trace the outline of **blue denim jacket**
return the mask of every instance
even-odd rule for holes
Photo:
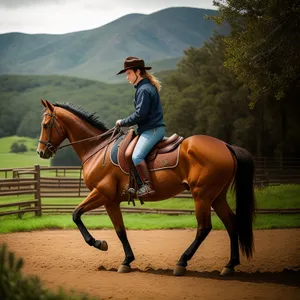
[[[138,126],[137,131],[139,135],[143,132],[147,130],[155,128],[161,126],[165,126],[163,115],[162,107],[159,94],[155,86],[152,85],[149,79],[145,78],[140,81],[137,85],[135,85],[136,90],[134,102],[135,110],[131,115],[126,118],[121,120],[121,126],[129,126],[136,125]]]

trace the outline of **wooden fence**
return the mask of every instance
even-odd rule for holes
[[[41,198],[83,198],[87,196],[89,192],[83,180],[80,167],[45,167],[37,165],[35,167],[7,169],[0,169],[0,196],[13,196],[12,202],[3,204],[0,204],[0,216],[11,214],[17,214],[21,217],[24,212],[34,212],[37,217],[43,213],[71,212],[76,206],[63,204],[48,205],[42,204]],[[255,182],[256,186],[274,185],[284,183],[293,183],[300,184],[300,159],[288,160],[277,160],[265,158],[256,158],[256,171]],[[156,210],[156,213],[178,214],[179,211],[167,210]],[[191,198],[190,192],[182,192],[175,197],[180,198]],[[148,212],[149,210],[133,208],[128,208],[125,212]],[[300,211],[287,210],[276,211],[282,213],[294,213]],[[101,209],[90,212],[92,213],[104,213]],[[274,210],[266,210],[261,213],[274,213]],[[192,212],[181,211],[181,213],[190,213]],[[16,197],[19,201],[14,201]],[[121,211],[125,211],[124,207]]]
[[[25,177],[16,176],[16,171],[13,169],[2,169],[1,171],[5,174],[4,178],[0,178],[0,196],[13,196],[19,199],[19,201],[4,204],[0,204],[0,209],[9,208],[9,211],[0,211],[0,216],[4,215],[15,214],[19,214],[27,212],[34,212],[36,216],[41,216],[42,212],[41,210],[40,181],[40,166],[36,165],[34,169],[29,168],[20,170],[20,174],[27,176]],[[30,195],[31,199],[24,201],[21,197],[25,195]],[[12,178],[9,178],[8,173],[12,171]]]
[[[121,206],[121,211],[124,213],[133,213],[156,214],[179,215],[188,215],[195,214],[195,209],[173,209],[149,208],[131,207],[127,207]],[[72,204],[42,204],[42,208],[43,214],[58,214],[65,213],[72,214],[76,206]],[[256,212],[260,214],[300,214],[300,208],[294,208],[290,209],[257,209]],[[88,212],[85,214],[93,215],[97,215],[106,214],[106,210],[103,206],[94,210]],[[215,212],[212,208],[210,212]]]
[[[300,158],[293,158],[277,159],[265,157],[256,157],[255,160],[256,173],[255,178],[255,184],[258,186],[276,185],[281,184],[286,184],[291,183],[300,184]]]

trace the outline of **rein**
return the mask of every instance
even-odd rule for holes
[[[111,137],[107,144],[108,145],[112,140],[111,140],[113,137],[115,133],[118,128],[119,127],[115,126],[102,134],[88,138],[80,140],[64,145],[57,147],[56,150],[58,150],[72,145],[80,143],[91,140],[103,137],[108,135],[111,134]],[[106,145],[105,146],[102,147],[105,147]]]
[[[99,135],[90,137],[88,138],[69,143],[68,144],[57,147],[52,144],[51,139],[52,135],[52,131],[53,127],[55,129],[57,134],[62,137],[63,136],[59,131],[56,126],[55,119],[57,119],[57,117],[54,112],[51,114],[48,113],[44,115],[47,115],[51,117],[51,118],[49,126],[50,133],[49,134],[49,138],[48,142],[41,140],[38,141],[43,144],[44,144],[51,153],[55,153],[60,149],[76,144],[81,143],[92,140],[107,136],[111,134],[111,135],[108,141],[102,145],[99,149],[84,160],[83,163],[84,164],[86,160],[96,153],[103,149],[103,148],[108,146],[111,142],[118,138],[122,133],[119,126],[114,126],[114,127]],[[61,131],[65,134],[65,131],[61,125],[57,122],[59,126]],[[107,147],[105,153],[104,158],[104,162],[105,160],[106,155],[107,151]],[[118,129],[119,131],[115,136],[115,134]],[[104,163],[103,161],[103,165],[104,167]]]

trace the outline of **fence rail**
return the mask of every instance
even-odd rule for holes
[[[188,215],[196,213],[194,210],[184,209],[186,210],[178,209],[163,209],[149,208],[127,207],[121,207],[121,211],[125,213],[141,213],[154,214],[177,215]],[[71,204],[43,204],[42,207],[43,213],[48,214],[71,213],[73,212],[76,206]],[[294,208],[290,209],[257,209],[256,212],[260,214],[300,214],[300,208]],[[106,214],[106,208],[99,208],[92,211],[87,212],[86,214],[94,215],[95,214],[97,215]],[[213,208],[210,212],[214,212]]]
[[[90,192],[85,185],[80,167],[65,167],[61,166],[51,167],[47,167],[36,165],[35,167],[0,169],[0,196],[18,196],[19,201],[6,204],[0,204],[0,216],[13,213],[21,215],[25,212],[34,212],[38,217],[43,213],[71,212],[75,207],[74,205],[58,205],[54,206],[41,204],[41,198],[85,198]],[[284,160],[264,158],[255,158],[256,167],[255,184],[257,186],[276,185],[284,183],[291,183],[300,184],[300,159],[288,159]],[[195,211],[179,210],[165,210],[133,208],[121,208],[125,212],[161,213],[174,214],[179,214],[192,213]],[[258,213],[300,213],[300,209],[288,210],[273,210],[267,209],[265,210],[259,210]],[[177,198],[192,198],[190,192],[186,191],[174,196]],[[93,210],[90,214],[105,213],[104,209]],[[28,195],[32,195],[32,199],[28,199]],[[4,208],[11,208],[5,212]]]

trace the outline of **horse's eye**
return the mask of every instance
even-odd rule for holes
[[[46,129],[48,126],[48,124],[43,124],[43,128]]]

